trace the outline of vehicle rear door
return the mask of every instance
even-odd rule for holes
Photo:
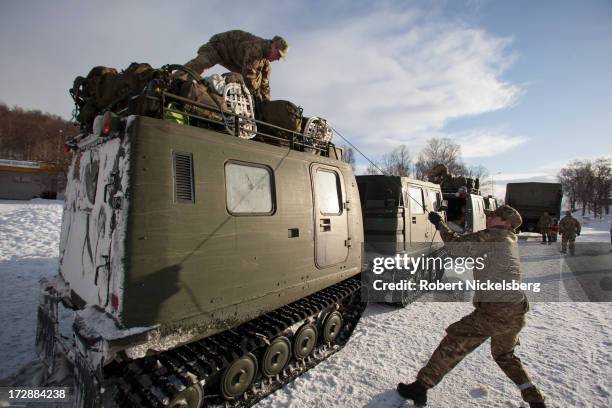
[[[409,216],[408,223],[410,230],[410,240],[412,249],[423,247],[430,237],[430,234],[427,227],[428,222],[422,187],[419,186],[408,184],[405,190],[405,195],[404,199],[407,209],[409,206]]]
[[[485,207],[484,204],[484,197],[473,194],[468,194],[467,200],[468,220],[468,227],[471,232],[476,232],[482,230],[486,228],[486,216],[484,212]]]
[[[311,168],[311,174],[314,208],[315,264],[320,268],[330,267],[345,261],[348,256],[349,237],[347,213],[345,208],[346,197],[345,186],[342,174],[336,167],[320,164],[313,164]]]

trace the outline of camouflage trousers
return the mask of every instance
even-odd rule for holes
[[[192,69],[197,73],[201,75],[205,70],[210,68],[217,64],[222,63],[221,58],[217,52],[214,47],[207,43],[198,48],[198,54],[195,58],[184,64],[188,68]],[[187,75],[180,70],[179,73],[174,77],[181,77],[181,79],[186,79]]]
[[[561,249],[563,253],[566,253],[568,248],[568,242],[569,244],[569,251],[571,255],[573,255],[575,251],[575,237],[571,237],[571,236],[566,238],[565,235],[562,235]]]
[[[555,237],[555,233],[552,231],[541,232],[542,238],[542,242],[544,243],[548,242],[549,244],[553,242]]]
[[[514,353],[514,349],[518,342],[518,335],[525,323],[525,315],[529,304],[525,303],[479,303],[474,311],[451,325],[446,329],[447,335],[441,342],[426,365],[419,372],[416,379],[429,388],[433,387],[465,357],[489,338],[491,339],[491,353],[495,361],[504,372],[520,389],[523,399],[528,402],[544,402],[544,397],[532,383],[520,360]]]

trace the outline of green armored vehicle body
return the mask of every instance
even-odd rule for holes
[[[428,213],[432,211],[439,212],[443,217],[446,206],[439,185],[407,177],[379,175],[357,176],[361,202],[365,239],[364,255],[368,273],[371,273],[373,258],[382,257],[407,256],[413,258],[439,256],[443,249],[443,241],[433,225],[428,220]],[[400,271],[390,271],[398,276],[390,278],[396,281],[407,279],[417,281],[423,280],[433,281],[441,278],[445,270],[420,268],[413,273],[407,274]],[[375,299],[404,306],[415,299],[416,291],[395,293],[396,298],[387,293],[385,299]]]
[[[553,219],[555,219],[555,226],[561,217],[562,188],[561,184],[556,183],[525,182],[527,183],[507,183],[506,190],[505,203],[516,209],[521,215],[523,222],[520,229],[525,232],[536,232],[538,221],[546,210]]]
[[[206,398],[207,405],[249,406],[343,347],[365,308],[360,299],[363,229],[358,187],[350,166],[340,161],[341,151],[327,141],[314,141],[302,134],[283,139],[257,132],[255,119],[240,114],[215,111],[225,121],[197,127],[175,123],[212,123],[201,111],[210,108],[195,102],[196,114],[189,114],[166,102],[172,95],[163,93],[157,117],[130,115],[133,105],[118,115],[110,112],[96,117],[90,133],[85,133],[69,142],[74,151],[68,182],[61,235],[59,276],[43,282],[37,337],[38,353],[52,373],[58,352],[63,352],[74,367],[77,382],[77,406],[200,406]],[[254,137],[275,139],[275,145],[247,139]]]

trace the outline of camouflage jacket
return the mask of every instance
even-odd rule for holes
[[[233,30],[226,32],[217,34],[210,38],[209,43],[217,52],[222,62],[220,64],[233,72],[241,73],[249,90],[252,92],[255,99],[270,100],[270,94],[269,82],[270,74],[270,61],[266,58],[270,55],[271,41],[256,36],[244,31],[238,30]]]
[[[549,215],[542,215],[539,219],[537,224],[537,228],[542,232],[545,232],[552,227],[554,223],[553,218]]]
[[[511,281],[521,282],[522,276],[518,246],[518,239],[515,233],[509,230],[500,228],[491,228],[468,234],[460,235],[452,231],[443,221],[439,226],[439,232],[451,255],[457,257],[464,257],[483,258],[484,268],[473,270],[474,280],[484,282],[488,281],[492,283],[513,282]],[[476,307],[482,302],[504,302],[517,303],[526,301],[526,295],[521,290],[510,290],[476,291],[473,300]]]
[[[559,231],[563,236],[565,238],[569,238],[571,237],[575,238],[576,234],[579,234],[581,230],[581,224],[574,218],[570,215],[566,215],[559,223]]]

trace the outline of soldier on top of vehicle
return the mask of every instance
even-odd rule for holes
[[[473,302],[475,307],[474,311],[446,329],[447,334],[424,367],[418,372],[416,380],[409,384],[399,383],[397,390],[402,397],[412,399],[417,407],[427,404],[427,391],[435,386],[464,358],[488,339],[491,338],[491,352],[495,361],[504,372],[518,387],[524,400],[533,408],[545,408],[544,396],[532,382],[521,361],[514,353],[520,331],[525,326],[525,314],[530,309],[526,296],[521,290],[507,290],[503,291],[476,291]],[[491,253],[481,271],[474,270],[474,280],[496,282],[505,281],[521,281],[521,271],[518,250],[517,237],[514,231],[523,223],[520,214],[512,207],[505,205],[493,211],[487,211],[487,229],[461,236],[451,231],[438,214],[430,211],[429,219],[439,232],[444,242],[469,242],[468,251]]]
[[[575,250],[575,244],[576,236],[579,236],[581,231],[581,224],[571,215],[571,211],[566,211],[565,215],[559,223],[559,232],[562,236],[562,247],[561,252],[565,254],[567,251],[568,241],[569,243],[569,247],[570,255],[574,256]]]
[[[542,244],[546,244],[548,240],[549,246],[552,242],[552,233],[551,229],[554,223],[553,218],[549,215],[548,211],[545,211],[538,221],[537,227],[540,232],[542,236]]]
[[[478,178],[467,177],[455,175],[451,173],[446,165],[440,163],[433,166],[427,174],[427,180],[435,184],[440,184],[443,190],[450,188],[466,187],[468,191],[473,190],[479,190],[479,182]]]
[[[286,40],[278,35],[269,40],[261,38],[241,30],[233,30],[213,35],[209,41],[198,49],[197,56],[184,65],[201,75],[207,69],[219,64],[231,71],[242,74],[243,78],[255,101],[265,101],[270,100],[270,88],[269,84],[270,74],[270,63],[286,56],[289,48]],[[188,75],[180,71],[174,75],[178,78],[186,79]]]

